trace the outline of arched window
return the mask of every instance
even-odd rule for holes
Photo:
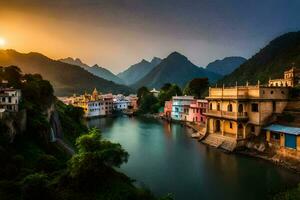
[[[229,104],[227,108],[227,111],[232,112],[232,104]]]
[[[239,113],[243,113],[243,105],[241,104],[239,104],[238,111]]]

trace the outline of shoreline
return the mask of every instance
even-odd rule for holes
[[[296,174],[300,175],[300,162],[294,165],[293,163],[286,161],[289,160],[294,160],[292,159],[287,157],[286,160],[281,159],[277,158],[277,159],[272,156],[267,155],[267,152],[263,153],[264,152],[258,152],[258,151],[254,149],[250,149],[246,147],[240,150],[238,149],[232,152],[225,152],[228,153],[233,153],[239,155],[247,156],[250,157],[264,160],[271,163],[276,166],[284,168]],[[198,130],[193,126],[185,122],[179,121],[174,121],[172,120],[168,121],[165,119],[159,116],[159,114],[143,114],[145,115],[141,115],[141,116],[149,118],[157,119],[169,122],[170,123],[178,123],[188,128],[193,130],[193,132],[197,132],[200,130]],[[196,138],[192,138],[192,134],[188,135],[193,139],[197,139]],[[207,144],[200,142],[202,141],[197,141],[202,144],[207,145]]]

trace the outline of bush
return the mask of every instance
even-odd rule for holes
[[[55,171],[59,169],[59,163],[57,159],[55,157],[51,155],[44,154],[40,156],[37,161],[36,169],[41,172],[50,173]]]

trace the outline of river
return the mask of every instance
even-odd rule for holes
[[[121,171],[133,179],[137,180],[136,184],[142,186],[149,188],[156,195],[160,196],[168,193],[172,193],[176,200],[241,200],[252,200],[267,199],[273,194],[287,187],[295,186],[300,181],[300,177],[285,169],[273,165],[273,164],[263,160],[235,154],[229,154],[202,144],[193,139],[188,136],[189,129],[178,124],[172,124],[154,119],[138,118],[119,117],[117,118],[98,118],[92,119],[87,122],[89,127],[96,127],[101,129],[103,137],[111,141],[120,143],[130,154],[128,163],[122,165]]]

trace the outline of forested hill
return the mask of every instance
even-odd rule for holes
[[[19,66],[21,70],[25,73],[37,73],[42,75],[46,79],[50,81],[53,86],[56,95],[70,95],[74,93],[82,93],[86,90],[91,90],[96,87],[102,92],[125,93],[129,93],[133,90],[126,86],[116,84],[112,82],[96,76],[88,72],[82,68],[78,66],[69,64],[51,59],[41,54],[37,53],[30,53],[26,54],[20,53],[14,50],[0,50],[0,66],[6,66],[15,65]]]
[[[238,81],[238,84],[245,84],[247,80],[251,83],[257,83],[257,79],[262,83],[267,83],[270,78],[279,78],[283,77],[283,72],[288,69],[293,65],[296,67],[300,67],[300,31],[297,32],[290,32],[280,36],[273,40],[256,54],[251,58],[230,74],[226,76],[222,79],[218,81],[219,84],[232,85]]]

